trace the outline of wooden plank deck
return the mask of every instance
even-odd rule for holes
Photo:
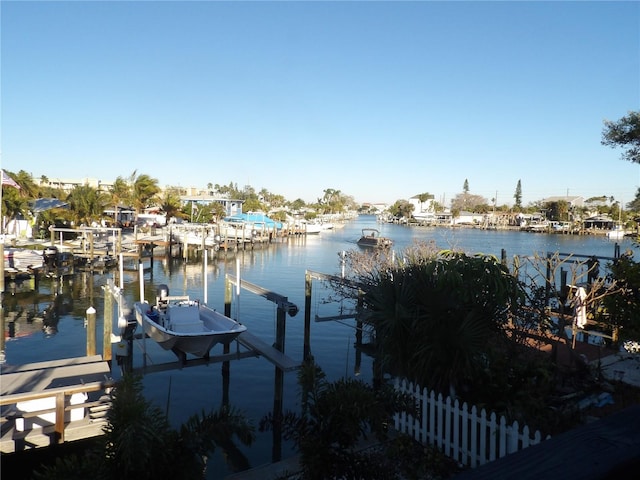
[[[291,371],[299,368],[301,363],[288,356],[266,343],[247,331],[243,331],[237,338],[239,343],[248,348],[255,351],[260,355],[264,357],[283,371]]]
[[[94,355],[92,356],[74,357],[48,361],[31,363],[16,365],[4,364],[0,365],[0,374],[23,372],[24,371],[36,370],[61,366],[67,366],[84,364],[98,362],[102,362],[102,355]]]
[[[530,480],[562,480],[571,479],[594,480],[637,478],[637,473],[640,466],[640,405],[636,405],[609,416],[544,441],[538,445],[532,446],[456,476],[456,480],[492,480],[507,479]]]
[[[109,397],[104,395],[104,385],[110,383],[110,366],[98,355],[16,365],[2,365],[0,369],[0,453],[10,453],[25,448],[35,448],[63,441],[73,441],[91,437],[101,434],[104,423],[104,415],[109,404]],[[73,395],[82,393],[75,403]]]
[[[0,380],[0,396],[29,392],[38,392],[52,388],[63,387],[98,381],[103,381],[111,375],[109,365],[98,356],[81,357],[13,366],[2,366]]]
[[[168,240],[162,235],[153,235],[147,236],[139,237],[133,241],[138,245],[150,245],[163,247],[167,247],[177,242]]]

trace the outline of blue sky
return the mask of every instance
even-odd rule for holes
[[[11,171],[25,170],[37,178],[97,178],[108,182],[136,171],[157,178],[161,186],[245,185],[313,203],[328,187],[354,197],[357,202],[391,202],[428,191],[447,204],[468,179],[471,193],[512,205],[517,181],[521,180],[524,204],[554,195],[611,196],[629,203],[640,186],[640,166],[620,159],[621,150],[600,145],[604,119],[615,120],[640,107],[640,4],[636,2],[312,2],[164,2],[21,2],[1,1],[1,167]]]

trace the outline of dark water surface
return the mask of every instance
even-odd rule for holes
[[[504,248],[508,257],[556,252],[613,257],[615,243],[603,237],[554,235],[458,228],[416,228],[377,223],[374,216],[362,216],[340,228],[258,249],[209,258],[207,268],[207,298],[209,305],[222,311],[224,307],[224,276],[228,273],[235,276],[238,262],[242,279],[285,296],[300,308],[296,317],[287,316],[285,353],[297,360],[302,359],[306,269],[335,275],[340,273],[340,251],[359,249],[355,243],[364,228],[373,227],[394,240],[394,250],[398,252],[417,241],[434,241],[439,248],[454,248],[500,256]],[[49,279],[43,279],[37,293],[6,294],[3,303],[6,322],[11,329],[6,345],[6,363],[17,364],[86,355],[85,311],[92,305],[98,312],[98,345],[102,344],[103,287],[113,273],[103,276],[81,273],[59,285]],[[177,426],[194,414],[217,407],[223,402],[221,364],[209,365],[146,375],[144,379],[145,395],[164,409],[168,404],[171,423]],[[363,355],[358,366],[354,349],[355,334],[354,321],[313,322],[314,318],[339,314],[345,305],[328,301],[328,292],[321,282],[314,281],[311,314],[311,352],[330,380],[356,375],[365,380],[371,379],[371,359]],[[273,409],[275,367],[264,358],[249,358],[230,363],[229,403],[245,413],[256,426],[261,417]],[[172,295],[189,295],[203,300],[203,262],[175,260],[155,260],[153,272],[145,273],[145,298],[153,303],[157,284],[167,284]],[[251,332],[269,344],[275,342],[276,304],[243,290],[233,302],[232,315],[246,325]],[[243,448],[253,467],[270,462],[272,457],[272,433],[258,433],[257,442],[250,448]],[[284,409],[297,409],[298,397],[295,371],[284,374]],[[137,271],[124,271],[124,293],[130,303],[139,297],[139,281]],[[148,364],[175,362],[175,356],[146,340]],[[208,468],[208,479],[219,479],[229,473],[220,455],[216,453]],[[142,366],[142,341],[134,343],[134,367]],[[619,243],[622,252],[632,248],[637,259],[640,252],[628,238]],[[51,327],[45,330],[39,318],[48,316]],[[282,457],[291,456],[290,447],[283,445]],[[219,345],[212,350],[213,355],[221,353]],[[114,378],[121,374],[114,364]]]

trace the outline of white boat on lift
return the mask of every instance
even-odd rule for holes
[[[186,354],[190,354],[199,357],[208,358],[210,350],[217,344],[230,344],[239,334],[247,330],[245,326],[205,305],[186,296],[169,296],[167,285],[159,285],[156,300],[156,305],[151,305],[147,302],[135,302],[134,307],[137,322],[143,327],[143,331],[164,349],[173,351],[183,363],[186,359]]]
[[[611,230],[607,232],[607,237],[612,240],[618,240],[622,239],[625,235],[626,233],[622,226],[623,225],[618,224]]]

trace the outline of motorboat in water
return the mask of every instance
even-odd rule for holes
[[[379,248],[387,248],[392,246],[393,242],[390,238],[381,236],[379,230],[371,228],[363,228],[362,231],[362,235],[357,242],[358,245],[362,247]]]
[[[186,296],[169,296],[169,291],[167,285],[159,285],[155,305],[151,305],[147,302],[136,302],[134,306],[136,319],[148,336],[154,340],[165,350],[172,350],[184,363],[187,354],[207,358],[211,349],[217,344],[228,344],[246,330],[245,326],[205,305]]]

